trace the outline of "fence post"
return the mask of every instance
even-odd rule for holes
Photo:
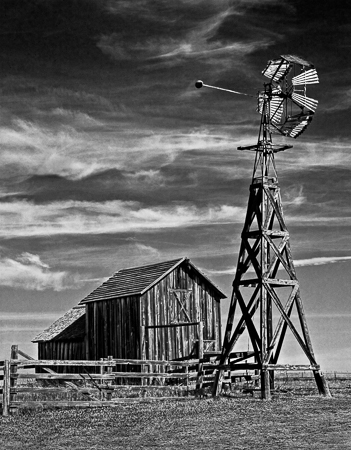
[[[2,414],[3,416],[7,416],[9,415],[10,403],[10,361],[5,359],[4,364],[4,369],[3,390],[3,395],[2,410]]]
[[[107,373],[110,374],[112,373],[112,366],[108,366],[107,369]],[[112,361],[113,360],[113,356],[108,356],[108,361]]]
[[[17,365],[15,364],[11,364],[10,367],[10,373],[13,377],[10,377],[10,388],[11,388],[15,389],[17,384],[17,376],[16,378],[17,372]],[[18,358],[18,345],[12,345],[11,348],[11,360],[17,360]],[[16,393],[12,393],[11,395],[10,393],[10,402],[15,401],[16,399]]]
[[[189,367],[188,364],[185,368],[185,372],[187,376],[186,379],[186,394],[188,397],[189,393]]]
[[[199,355],[198,372],[196,383],[196,390],[201,389],[203,384],[203,377],[204,379],[203,368],[204,346],[203,339],[203,323],[201,320],[198,325],[199,340],[198,343],[199,346],[198,351]]]
[[[100,367],[100,375],[103,375],[104,373],[104,367],[102,364]],[[102,400],[103,399],[102,390],[99,391],[100,395],[100,400]],[[103,378],[100,379],[100,384],[103,384]],[[104,361],[104,358],[100,358],[100,361]]]
[[[204,354],[204,345],[203,334],[203,330],[204,326],[202,321],[200,321],[198,327],[199,325],[199,358],[203,358]]]
[[[146,360],[146,351],[145,332],[145,327],[146,326],[142,325],[140,327],[140,354],[141,360]],[[141,365],[141,372],[144,373],[148,371],[148,369],[145,365]],[[147,384],[147,380],[145,378],[141,378],[141,386],[143,386]]]
[[[99,371],[101,376],[103,375],[104,371],[104,367],[103,365],[99,365]],[[101,378],[100,381],[101,385],[103,382],[103,378]],[[100,361],[104,361],[104,358],[100,358]]]
[[[108,386],[105,392],[105,394],[106,400],[110,401],[112,398],[112,393],[113,389],[110,384],[110,380],[106,383],[108,383]],[[112,370],[113,368],[112,366],[108,366],[107,368],[107,372],[108,374],[112,374]],[[108,356],[107,360],[110,362],[111,361],[113,361],[113,356]]]

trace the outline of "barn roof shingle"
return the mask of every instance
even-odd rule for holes
[[[82,327],[78,326],[78,321],[81,317],[85,315],[85,308],[82,304],[82,306],[76,306],[71,309],[47,328],[36,336],[31,342],[41,342],[54,340],[56,338],[60,338],[73,339],[82,333],[85,328],[84,326]]]
[[[215,289],[221,298],[226,297],[201,271],[192,264],[188,258],[184,257],[168,261],[144,266],[128,268],[120,270],[102,284],[81,301],[80,304],[84,304],[93,301],[124,297],[134,295],[142,295],[163,278],[185,261],[203,278]]]

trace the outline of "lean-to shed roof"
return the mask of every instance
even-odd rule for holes
[[[139,267],[121,269],[81,301],[80,304],[84,304],[89,302],[135,295],[141,295],[146,292],[185,261],[190,266],[215,290],[220,298],[227,297],[198,269],[185,257],[173,260]]]
[[[57,339],[61,339],[72,340],[75,338],[82,337],[82,333],[84,335],[85,328],[85,324],[83,316],[85,315],[85,308],[82,304],[82,306],[77,306],[66,312],[63,316],[58,319],[51,325],[35,337],[31,342],[42,342],[49,341]]]

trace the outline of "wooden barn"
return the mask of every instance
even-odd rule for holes
[[[43,359],[86,359],[95,360],[111,356],[115,358],[176,360],[198,357],[198,345],[200,337],[204,344],[204,349],[208,351],[219,351],[221,347],[221,315],[220,302],[225,296],[207,277],[186,258],[120,270],[81,301],[79,305],[68,312],[32,341],[38,343],[38,358]]]

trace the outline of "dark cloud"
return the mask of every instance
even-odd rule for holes
[[[0,5],[0,41],[3,54],[12,55],[14,51],[22,55],[40,60],[42,58],[48,60],[53,64],[60,64],[67,61],[71,62],[88,60],[90,62],[99,57],[100,53],[96,47],[96,42],[103,29],[110,30],[112,25],[109,19],[109,15],[104,7],[104,2],[99,2],[95,0],[23,0],[19,8],[18,3],[8,0],[3,0]],[[33,66],[32,71],[36,71]]]
[[[238,206],[242,204],[246,189],[242,182],[248,178],[247,161],[240,160],[239,154],[233,151],[221,152],[188,151],[175,158],[173,162],[169,164],[160,165],[156,162],[145,171],[133,171],[112,169],[97,173],[74,181],[58,175],[39,175],[33,176],[11,187],[19,193],[11,195],[13,199],[25,199],[33,201],[37,204],[69,200],[102,202],[115,200],[136,201],[149,206],[164,205],[171,203],[189,203],[198,206],[228,204],[234,203]],[[8,201],[9,195],[2,199]]]
[[[18,63],[17,70],[21,69],[18,57],[33,58],[38,61],[45,60],[54,66],[59,66],[66,62],[80,64],[88,63],[94,67],[98,64],[105,64],[104,69],[108,69],[107,58],[103,58],[104,54],[127,60],[134,58],[144,59],[157,54],[160,48],[164,48],[174,40],[174,44],[196,25],[212,18],[214,14],[221,12],[227,2],[197,2],[193,4],[186,2],[171,3],[162,1],[154,2],[130,2],[106,0],[22,0],[20,9],[13,0],[2,0],[0,7],[0,35],[1,53],[11,59],[14,64]],[[30,68],[35,72],[35,67]]]
[[[282,2],[260,3],[240,2],[232,13],[228,14],[218,28],[216,33],[208,40],[213,41],[219,41],[225,44],[233,42],[248,42],[267,39],[273,42],[277,40],[281,40],[284,36],[283,32],[284,30],[281,17],[285,15],[293,20],[291,13],[291,7],[286,2]],[[286,21],[284,26],[287,27]]]

